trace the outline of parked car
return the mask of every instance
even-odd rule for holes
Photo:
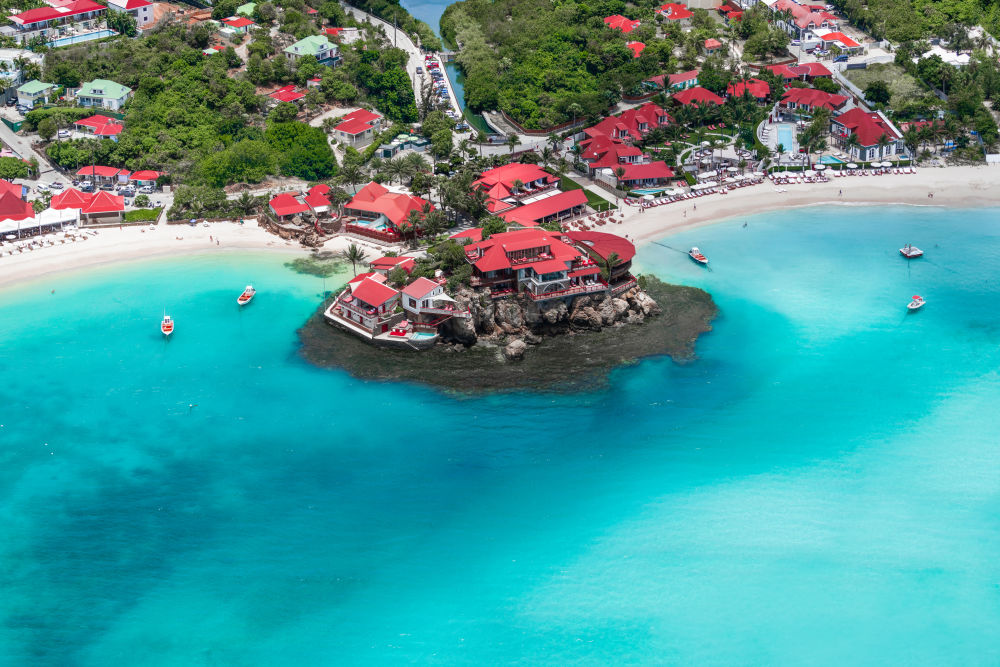
[[[58,136],[61,138],[67,138],[70,136],[70,132],[67,130],[62,129],[58,131]]]
[[[53,182],[49,187],[54,190],[61,190],[64,188],[64,184],[60,182]]]
[[[849,56],[845,54],[843,55],[839,55],[833,58],[833,62],[837,63],[838,62],[847,62],[849,57],[847,57]]]
[[[14,106],[17,104],[16,98],[12,98],[7,101],[7,107]]]
[[[792,40],[790,45],[797,46],[801,45],[801,41],[799,40]]]
[[[420,74],[423,73],[423,67],[421,66],[417,66],[416,69],[416,73]]]
[[[82,181],[79,185],[81,192],[93,192],[94,186],[92,182],[88,181]]]
[[[23,115],[27,114],[30,110],[29,108],[23,105],[17,105],[16,110],[19,113]]]
[[[48,192],[49,190],[49,186],[45,184],[40,184],[36,186],[36,191],[39,192]]]
[[[149,185],[146,185],[141,187],[138,192],[144,194],[152,194],[153,192],[153,187]]]
[[[121,196],[130,197],[134,197],[136,193],[134,187],[128,187],[120,189],[119,193]]]

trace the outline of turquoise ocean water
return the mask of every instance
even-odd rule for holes
[[[1000,264],[1000,211],[838,207],[796,210],[728,222],[662,240],[676,249],[697,245],[711,258],[711,272],[665,246],[647,245],[638,258],[648,271],[711,290],[723,312],[690,365],[655,358],[614,372],[612,389],[583,395],[516,394],[455,398],[418,385],[366,383],[300,361],[294,329],[314,310],[322,284],[286,270],[273,255],[219,255],[155,261],[72,274],[0,292],[0,663],[16,665],[297,665],[434,663],[997,664],[1000,660],[1000,310],[996,306]],[[162,342],[157,323],[165,307],[178,321],[174,340]],[[261,291],[241,313],[234,298],[251,279]],[[907,241],[926,249],[925,259],[907,263],[896,250]],[[912,294],[924,295],[929,304],[918,314],[905,315]]]

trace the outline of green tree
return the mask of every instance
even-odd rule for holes
[[[340,252],[343,259],[351,263],[355,277],[357,274],[357,264],[363,262],[367,259],[367,255],[364,249],[352,242],[348,247]]]
[[[56,135],[57,129],[55,120],[51,117],[46,117],[37,124],[37,132],[44,141],[49,141]]]
[[[29,174],[29,168],[23,161],[17,158],[9,157],[0,157],[0,179],[11,181],[16,178],[27,178]]]
[[[134,205],[139,208],[145,208],[150,206],[150,200],[147,194],[140,194],[135,197],[134,201]]]
[[[881,105],[888,104],[891,98],[891,92],[887,83],[882,80],[874,80],[868,84],[864,90],[865,98],[870,102],[877,105]]]
[[[507,231],[507,223],[502,219],[497,216],[490,216],[482,223],[482,239],[484,240],[497,233],[502,233]]]
[[[108,28],[128,37],[135,37],[137,33],[137,23],[135,17],[125,12],[108,9],[106,17],[106,21]]]
[[[268,115],[268,120],[273,123],[283,123],[293,121],[298,113],[298,108],[293,102],[279,102],[271,111]]]

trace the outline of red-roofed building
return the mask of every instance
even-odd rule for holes
[[[590,237],[591,245],[575,244],[569,234],[550,232],[540,228],[527,228],[492,235],[488,239],[465,245],[466,257],[473,268],[472,286],[488,286],[494,299],[519,292],[536,302],[565,299],[568,306],[575,296],[589,294],[605,294],[634,280],[627,271],[635,248],[625,239],[618,240]],[[612,287],[601,278],[601,260],[607,261],[613,252],[619,256],[612,270]],[[601,249],[607,254],[605,258],[600,255]]]
[[[824,10],[802,5],[792,0],[779,0],[769,4],[770,9],[780,16],[782,12],[788,12],[790,20],[779,18],[776,22],[777,26],[785,31],[794,39],[803,39],[807,32],[820,28],[837,30],[837,20],[835,16]]]
[[[394,310],[400,299],[400,292],[384,284],[384,277],[367,276],[359,280],[352,281],[327,312],[327,318],[334,321],[338,318],[347,320],[349,330],[369,338],[388,332],[392,321],[402,319],[402,316],[394,316]]]
[[[740,81],[729,85],[727,91],[728,95],[735,97],[741,97],[745,94],[748,94],[752,97],[758,100],[764,100],[770,95],[770,87],[765,81],[755,78],[751,78],[746,81]]]
[[[722,47],[722,43],[718,40],[714,38],[709,38],[704,41],[704,46],[706,54],[710,55],[718,51]]]
[[[230,28],[235,34],[243,34],[247,33],[251,26],[256,24],[250,19],[243,16],[232,16],[227,18],[222,19],[221,22]]]
[[[725,3],[718,8],[719,12],[723,17],[727,24],[731,21],[741,21],[743,14],[742,10],[731,4]]]
[[[109,184],[126,183],[131,172],[125,169],[118,168],[107,166],[95,165],[81,168],[76,172],[76,176],[80,176],[92,181],[97,184]]]
[[[64,209],[77,209],[82,210],[93,196],[92,194],[84,193],[73,188],[68,188],[62,192],[53,196],[50,201],[50,208],[61,210]]]
[[[95,115],[74,122],[74,125],[78,131],[93,135],[100,138],[109,138],[117,142],[117,136],[123,131],[124,127],[121,122],[116,119],[101,115]]]
[[[153,23],[154,21],[154,11],[153,3],[148,0],[108,0],[109,7],[117,11],[123,11],[131,15],[136,19],[137,27],[141,29]]]
[[[276,196],[270,200],[269,206],[275,216],[279,219],[290,217],[310,210],[308,205],[298,200],[291,193],[283,193]]]
[[[369,265],[372,271],[386,276],[387,274],[396,268],[402,268],[408,274],[412,272],[416,265],[415,261],[412,257],[400,256],[393,257],[385,256],[372,261]]]
[[[297,92],[294,84],[290,84],[277,89],[267,96],[280,102],[296,102],[305,97],[306,93],[304,92]]]
[[[631,142],[640,139],[652,129],[666,126],[671,123],[672,119],[666,111],[659,106],[651,102],[647,102],[639,107],[627,110],[620,115],[607,117],[597,124],[584,130],[588,138],[595,138],[601,136],[607,136],[613,139],[624,142]]]
[[[470,316],[468,312],[459,310],[455,301],[444,290],[445,281],[432,280],[425,277],[418,277],[402,290],[401,304],[404,311],[416,329],[431,329],[436,330],[441,324],[455,316],[466,318]]]
[[[484,172],[478,179],[472,183],[472,188],[484,191],[487,196],[486,206],[490,212],[497,214],[511,209],[518,205],[522,199],[535,196],[553,189],[558,185],[559,179],[534,164],[510,163]]]
[[[7,220],[24,220],[35,216],[34,210],[31,203],[25,201],[11,190],[4,190],[0,195],[0,221]]]
[[[92,195],[81,210],[81,223],[86,224],[106,224],[121,223],[124,218],[124,197],[115,195],[103,190],[97,192]]]
[[[608,261],[614,257],[616,261],[610,272],[609,282],[613,285],[621,284],[631,278],[629,273],[636,250],[633,243],[619,235],[602,232],[591,231],[579,232],[573,231],[565,234],[577,247],[583,249],[599,264],[607,265]]]
[[[13,25],[15,32],[12,36],[16,41],[23,42],[28,41],[37,36],[45,36],[48,30],[61,25],[92,20],[102,16],[106,11],[106,7],[91,0],[77,0],[58,7],[46,6],[28,10],[8,17]]]
[[[836,139],[839,145],[854,158],[860,161],[878,160],[904,151],[901,132],[880,112],[867,112],[859,108],[853,108],[831,119],[831,133]],[[856,136],[858,145],[849,145],[851,135]],[[884,146],[879,145],[883,138],[888,142]]]
[[[319,184],[309,189],[307,193],[303,198],[303,202],[307,205],[314,215],[318,216],[330,213],[331,202],[327,196],[331,187],[324,184]]]
[[[814,34],[821,40],[822,48],[827,49],[831,47],[837,47],[840,51],[848,53],[856,53],[862,51],[862,46],[857,42],[840,31],[826,30],[814,30]]]
[[[663,5],[657,10],[658,14],[668,21],[678,21],[682,22],[689,19],[693,16],[693,12],[685,5],[677,3],[669,3]]]
[[[482,228],[472,228],[457,233],[450,236],[450,238],[455,240],[463,245],[466,241],[475,243],[482,240]]]
[[[363,109],[359,109],[343,117],[338,125],[334,128],[337,140],[355,147],[360,147],[369,144],[382,129],[383,117],[377,113]]]
[[[613,170],[619,189],[647,186],[668,184],[675,176],[674,172],[663,160],[634,164],[626,164],[619,167],[625,172],[620,176]]]
[[[542,223],[560,221],[583,213],[587,204],[587,197],[582,189],[576,189],[555,194],[510,210],[500,214],[500,217],[509,223],[518,224],[529,227],[536,226]]]
[[[632,20],[620,15],[613,15],[603,19],[608,28],[621,30],[625,35],[631,32],[642,23],[638,20]]]
[[[157,181],[162,174],[160,172],[152,170],[140,170],[135,172],[134,172],[129,176],[129,180],[136,183],[141,186],[155,186]]]
[[[846,96],[830,94],[816,89],[808,88],[789,88],[783,95],[779,105],[779,110],[791,112],[795,115],[810,115],[818,108],[825,108],[831,111],[837,111],[844,107],[848,100]]]
[[[646,47],[646,46],[643,42],[635,41],[631,41],[626,43],[627,48],[632,51],[634,58],[638,58]]]
[[[697,86],[682,91],[673,95],[672,99],[683,105],[693,105],[697,106],[706,105],[721,105],[725,102],[722,98],[701,86]]]
[[[776,65],[766,66],[768,70],[782,77],[786,83],[795,80],[799,80],[812,82],[815,78],[822,77],[830,78],[833,74],[823,64],[816,62],[798,64],[796,65]]]
[[[422,198],[407,194],[392,192],[378,183],[372,182],[362,188],[345,207],[345,215],[358,217],[358,223],[348,223],[348,230],[363,234],[367,232],[376,239],[372,232],[398,237],[411,231],[409,219],[411,213],[416,212],[421,218],[425,211],[433,210],[432,206]]]
[[[678,92],[698,85],[698,80],[699,70],[696,69],[684,72],[668,75],[658,75],[646,80],[644,83],[647,88],[658,89],[663,89],[670,92]]]

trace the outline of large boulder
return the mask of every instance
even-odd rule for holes
[[[600,304],[597,311],[602,319],[603,325],[610,325],[615,321],[616,313],[613,301],[610,297],[606,297]]]
[[[616,314],[616,316],[621,316],[628,311],[629,305],[627,301],[619,298],[612,299],[612,304]]]
[[[458,342],[464,345],[472,345],[476,343],[477,339],[476,329],[471,318],[465,318],[453,317],[442,324],[442,332],[445,337]]]
[[[657,303],[646,292],[639,290],[635,295],[633,299],[635,303],[634,307],[639,310],[646,316],[660,314],[661,310]]]
[[[543,316],[545,322],[551,325],[568,318],[568,310],[564,302],[560,300],[554,304],[545,309]]]
[[[527,345],[524,340],[516,339],[506,345],[503,349],[503,354],[506,359],[510,361],[517,361],[523,359]]]
[[[523,311],[519,303],[512,299],[504,299],[495,304],[494,322],[506,331],[514,331],[522,329],[525,323]]]

